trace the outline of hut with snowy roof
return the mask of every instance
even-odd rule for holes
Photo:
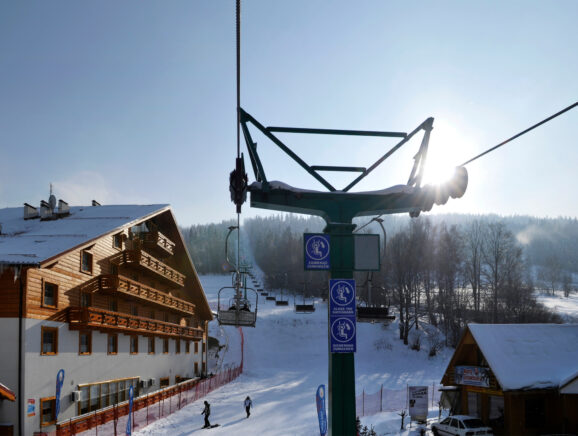
[[[444,393],[441,400],[451,404],[452,412],[479,417],[488,425],[493,427],[495,434],[511,435],[578,434],[578,324],[469,324],[459,343],[442,379]]]
[[[57,205],[52,195],[51,201],[41,203],[40,209],[25,203],[24,208],[0,208],[0,365],[3,388],[0,395],[13,401],[0,401],[0,434],[30,434],[38,430],[49,433],[55,430],[58,422],[73,420],[80,415],[94,414],[127,402],[131,388],[135,398],[164,387],[201,377],[206,370],[206,347],[208,322],[212,315],[197,274],[169,205],[136,205],[102,206],[96,202],[86,207],[69,207],[62,199]]]

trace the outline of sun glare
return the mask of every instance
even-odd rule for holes
[[[423,181],[424,184],[440,184],[445,182],[453,176],[455,167],[463,162],[468,149],[469,142],[457,131],[449,125],[438,122],[432,133],[430,140]]]

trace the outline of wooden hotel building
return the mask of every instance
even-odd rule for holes
[[[128,400],[130,386],[137,397],[184,380],[200,377],[206,372],[206,348],[208,323],[213,317],[202,287],[171,210],[167,205],[99,206],[71,207],[51,196],[51,202],[42,202],[38,209],[25,203],[24,208],[0,208],[0,381],[9,391],[0,402],[0,434],[30,434],[54,430],[56,423]]]

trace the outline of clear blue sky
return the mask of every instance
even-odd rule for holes
[[[236,217],[228,192],[228,173],[233,169],[236,152],[235,35],[235,1],[162,1],[138,0],[86,2],[56,0],[0,3],[0,207],[36,204],[48,197],[49,183],[53,183],[56,196],[74,205],[87,204],[94,198],[104,204],[143,203],[171,203],[180,225],[213,222]],[[242,5],[242,106],[265,125],[376,130],[411,131],[429,116],[435,117],[430,147],[431,161],[456,165],[578,100],[578,1],[558,1],[289,1],[245,0]],[[433,211],[578,217],[578,113],[578,108],[468,166],[471,181],[465,196]],[[368,166],[392,145],[390,141],[282,136],[310,164]],[[319,184],[257,135],[269,178],[303,188],[321,189]],[[358,186],[360,190],[379,189],[406,182],[419,141],[412,142],[401,154]],[[244,205],[244,218],[258,213]],[[332,179],[340,189],[348,183],[345,179]]]

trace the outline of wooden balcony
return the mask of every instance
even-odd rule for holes
[[[185,279],[185,275],[182,274],[144,251],[139,249],[127,249],[117,254],[110,258],[111,262],[117,265],[123,265],[141,268],[153,272],[156,276],[169,282],[180,286],[184,286]]]
[[[95,308],[69,307],[67,311],[67,319],[70,330],[75,330],[94,329],[98,330],[119,332],[130,334],[155,335],[187,340],[201,340],[203,335],[203,329],[197,328],[189,327],[163,321]]]
[[[175,311],[186,316],[192,316],[195,312],[195,305],[185,300],[170,295],[166,293],[144,285],[138,282],[122,276],[110,275],[100,275],[83,286],[83,291],[108,293],[110,294],[119,293],[126,296],[135,297],[144,303],[154,304],[163,308]]]
[[[141,241],[143,247],[160,254],[164,256],[170,255],[174,255],[174,249],[176,244],[167,237],[158,231],[153,231],[149,232],[145,232],[137,234],[137,236]]]

